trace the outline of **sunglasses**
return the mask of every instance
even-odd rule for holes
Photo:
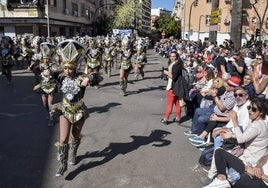
[[[258,60],[262,60],[262,58],[255,58]]]
[[[242,97],[246,95],[244,94],[240,93],[238,94],[234,94],[235,99],[237,96]]]
[[[259,110],[255,107],[251,106],[247,106],[247,109],[250,110],[255,113],[256,112]]]

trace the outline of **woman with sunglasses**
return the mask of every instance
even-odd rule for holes
[[[238,143],[245,143],[245,148],[243,154],[239,158],[220,148],[216,150],[214,154],[217,171],[217,175],[213,182],[202,188],[213,188],[211,187],[224,188],[231,187],[227,179],[226,168],[232,168],[240,174],[246,173],[248,168],[256,166],[259,160],[268,153],[268,125],[265,120],[267,113],[267,109],[263,100],[256,98],[254,98],[248,107],[249,118],[252,120],[248,128],[243,132],[241,130],[238,124],[237,115],[234,111],[229,112],[229,115],[233,122],[234,126],[234,134],[232,134],[232,137],[237,139]],[[261,186],[250,186],[253,187],[265,187],[265,184]]]

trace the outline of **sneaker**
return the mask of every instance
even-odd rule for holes
[[[161,119],[161,123],[165,125],[168,125],[168,120],[164,119]]]
[[[200,180],[203,186],[205,186],[209,184],[214,180],[207,177],[201,177]]]
[[[202,152],[207,148],[204,146],[198,146],[197,148]]]
[[[220,180],[217,178],[215,178],[211,183],[206,186],[202,187],[205,188],[231,188],[231,187],[228,181],[226,180]]]
[[[199,148],[199,147],[203,147],[207,146],[206,142],[201,143],[199,142],[191,142],[191,145],[195,146]]]
[[[190,138],[188,139],[192,142],[200,143],[204,143],[205,141],[205,139],[198,136],[196,136],[192,138]]]
[[[194,133],[190,130],[186,131],[184,131],[184,135],[189,136],[195,136],[193,137],[197,136],[198,136],[198,135]]]

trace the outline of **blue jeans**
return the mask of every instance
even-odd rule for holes
[[[220,135],[218,137],[217,135],[214,139],[214,150],[215,150],[221,146],[222,146],[224,140],[223,139]]]
[[[200,135],[204,130],[210,119],[210,116],[214,111],[215,104],[213,104],[208,107],[209,108],[197,108],[195,111],[194,116],[192,120],[192,124],[191,131],[192,133]]]

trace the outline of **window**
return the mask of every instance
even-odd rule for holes
[[[206,19],[205,23],[206,25],[210,25],[210,15],[206,15]]]
[[[206,0],[208,4],[209,3],[212,3],[212,0]]]
[[[72,3],[72,12],[74,16],[78,16],[78,4]]]

